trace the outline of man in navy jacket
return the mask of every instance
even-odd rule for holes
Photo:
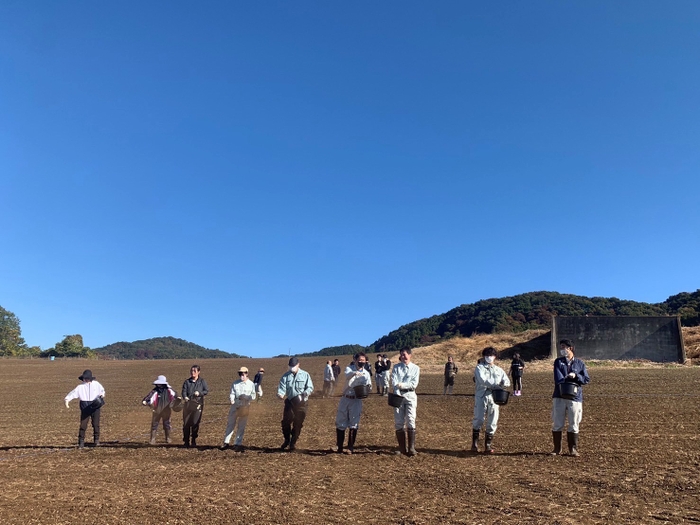
[[[552,430],[554,445],[553,455],[561,455],[562,435],[568,412],[567,440],[570,456],[579,456],[578,448],[579,436],[579,426],[582,416],[582,408],[583,396],[582,387],[591,381],[583,361],[575,357],[574,343],[570,340],[564,339],[559,342],[559,357],[554,362],[554,384],[552,417],[553,423]],[[563,398],[560,387],[564,383],[574,384],[573,398]]]

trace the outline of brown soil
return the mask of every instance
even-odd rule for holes
[[[525,373],[524,395],[502,408],[494,456],[466,455],[473,404],[473,384],[468,374],[458,373],[455,397],[444,398],[441,376],[424,374],[419,387],[417,457],[394,456],[393,416],[384,398],[373,395],[366,401],[355,456],[333,454],[335,410],[339,399],[311,398],[309,415],[296,453],[279,453],[281,402],[272,395],[286,362],[279,360],[212,360],[200,363],[210,387],[198,449],[147,445],[150,412],[139,404],[157,374],[166,374],[178,391],[192,363],[183,361],[116,362],[3,360],[8,393],[0,418],[4,431],[0,440],[3,487],[0,493],[0,524],[169,524],[288,523],[292,524],[369,523],[387,524],[478,523],[700,523],[700,443],[698,439],[700,408],[700,369],[693,367],[641,369],[591,369],[592,383],[585,389],[580,458],[550,456],[551,371]],[[252,370],[262,365],[268,371],[264,384],[266,395],[251,411],[243,453],[218,450],[226,422],[228,389],[236,368],[243,363]],[[90,368],[107,389],[107,403],[103,410],[103,447],[75,449],[78,421],[76,400],[71,410],[63,408],[63,398],[84,368]],[[324,359],[302,359],[302,367],[310,371],[320,390]],[[179,438],[179,419],[174,420]]]

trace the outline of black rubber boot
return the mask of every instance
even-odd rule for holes
[[[151,430],[149,445],[156,445],[156,430]]]
[[[84,448],[84,438],[79,438],[78,444],[78,448]]]
[[[478,447],[480,432],[480,430],[474,430],[473,428],[472,437],[472,441],[471,452],[474,453],[478,453]]]
[[[418,454],[415,448],[416,430],[414,429],[407,429],[408,441],[408,445],[407,456],[414,456]]]
[[[494,435],[486,432],[485,437],[485,448],[484,453],[489,454],[493,454],[494,450],[492,446],[492,442]]]
[[[342,453],[343,451],[345,436],[345,430],[343,430],[336,428],[336,448],[337,453]]]
[[[399,450],[395,454],[407,454],[406,445],[406,433],[404,429],[396,430],[396,434],[397,440],[399,446]]]
[[[283,429],[284,443],[280,446],[280,450],[284,450],[288,447],[290,446],[291,436],[291,432]]]
[[[549,455],[561,455],[562,437],[562,431],[552,431],[553,440],[554,446],[553,451]]]
[[[348,445],[347,450],[348,453],[351,454],[354,452],[354,446],[357,434],[357,429],[349,429]]]
[[[165,439],[166,443],[172,443],[171,433],[171,429],[164,429]]]
[[[580,455],[578,451],[578,446],[579,434],[572,432],[567,432],[567,439],[570,456],[578,457]]]

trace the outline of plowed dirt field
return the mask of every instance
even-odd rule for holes
[[[502,408],[493,456],[467,454],[473,405],[471,371],[460,371],[454,397],[442,397],[442,376],[424,374],[419,387],[417,457],[396,456],[392,412],[385,399],[374,394],[366,401],[354,456],[333,454],[335,413],[339,398],[324,399],[312,396],[307,420],[295,453],[279,452],[282,403],[273,395],[287,360],[220,360],[199,362],[210,388],[197,449],[180,448],[180,415],[174,414],[176,444],[164,445],[160,429],[157,446],[147,445],[151,412],[139,403],[158,374],[165,374],[178,393],[189,372],[190,361],[142,361],[138,362],[2,360],[6,384],[1,411],[0,460],[2,475],[0,514],[1,524],[221,524],[238,523],[323,524],[340,523],[415,524],[450,523],[480,524],[507,523],[587,524],[600,523],[700,523],[700,368],[588,369],[593,382],[586,388],[579,458],[547,455],[551,448],[551,372],[525,373],[523,395]],[[252,370],[265,366],[264,398],[251,409],[243,453],[219,450],[228,412],[228,391],[238,366],[244,364]],[[108,392],[102,414],[102,447],[76,449],[79,411],[75,400],[70,411],[62,405],[84,368],[90,368]],[[320,391],[324,359],[301,359]]]

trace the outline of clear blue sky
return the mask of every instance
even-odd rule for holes
[[[654,302],[700,287],[700,1],[302,2],[30,2],[6,0],[0,4],[0,305],[18,315],[27,344],[49,348],[68,334],[81,333],[88,347],[169,335],[208,347],[261,357],[351,343],[368,344],[401,325],[476,300],[542,290]]]

